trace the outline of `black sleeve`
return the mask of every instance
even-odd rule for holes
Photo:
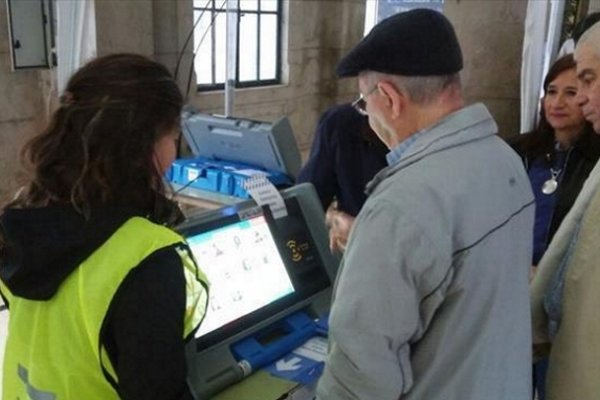
[[[153,253],[128,275],[120,287],[112,302],[101,332],[101,340],[105,347],[118,377],[118,391],[121,399],[142,399],[146,400],[159,399],[193,399],[186,381],[187,373],[183,336],[184,326],[184,314],[186,299],[184,274],[180,258],[173,248],[169,247]]]
[[[319,123],[315,132],[309,157],[306,163],[299,172],[297,178],[297,183],[308,182],[313,184],[320,199],[322,205],[325,211],[332,201],[338,189],[337,178],[335,172],[335,146],[332,141],[334,126],[334,118],[330,112],[326,112],[320,119]]]
[[[3,304],[0,304],[0,311],[6,310],[9,308],[9,304],[7,299],[0,289],[0,299],[2,300]]]

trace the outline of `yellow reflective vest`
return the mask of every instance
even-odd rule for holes
[[[197,267],[182,237],[171,230],[139,217],[133,217],[126,222],[99,248],[66,278],[55,295],[48,301],[34,301],[11,295],[7,287],[0,286],[10,305],[8,337],[6,345],[3,376],[3,399],[10,400],[106,400],[119,398],[117,393],[104,375],[108,373],[114,381],[118,380],[107,354],[100,341],[100,331],[112,299],[128,273],[150,255],[161,248],[173,245],[181,257],[186,281],[186,304],[182,342],[200,323],[204,315],[208,298],[206,277]],[[67,340],[69,346],[58,346]]]

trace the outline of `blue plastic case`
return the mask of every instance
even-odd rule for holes
[[[187,112],[182,115],[182,132],[194,155],[194,158],[176,160],[167,172],[165,177],[172,183],[184,186],[246,199],[250,197],[244,187],[244,182],[254,174],[263,174],[273,185],[284,188],[293,185],[295,176],[300,166],[300,156],[288,119],[284,118],[272,123],[235,118],[222,117],[194,112]]]
[[[248,193],[244,188],[244,184],[247,179],[256,174],[261,174],[267,177],[268,180],[276,186],[288,186],[294,183],[289,177],[282,173],[262,170],[252,166],[234,162],[210,160],[202,157],[192,159],[180,159],[175,161],[167,173],[167,177],[171,182],[184,186],[225,194],[245,199],[250,197]]]

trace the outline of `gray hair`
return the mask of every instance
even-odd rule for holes
[[[596,56],[600,57],[600,22],[597,22],[585,31],[577,43],[576,51],[582,44],[586,44],[595,52]]]
[[[415,103],[421,105],[426,105],[430,103],[447,88],[454,86],[458,89],[462,88],[459,73],[455,73],[447,75],[433,76],[403,76],[386,74],[369,70],[367,77],[370,85],[374,85],[378,82],[384,80],[390,81],[399,89],[407,93],[408,97]]]

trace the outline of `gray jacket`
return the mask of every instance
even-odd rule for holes
[[[368,186],[370,196],[356,220],[337,279],[330,319],[330,348],[325,370],[317,389],[318,399],[406,400],[530,400],[531,356],[531,332],[528,279],[532,248],[534,201],[528,178],[518,156],[496,135],[497,127],[484,105],[476,104],[451,114],[421,134],[397,163],[382,170]]]

